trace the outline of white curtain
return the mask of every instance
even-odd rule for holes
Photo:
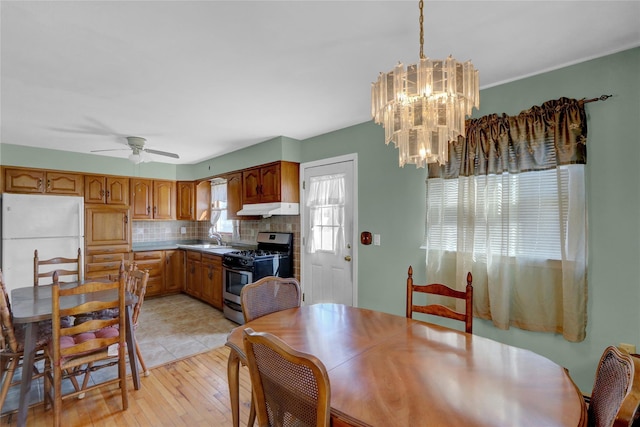
[[[309,189],[306,205],[310,210],[310,215],[308,233],[307,253],[314,253],[320,250],[340,255],[344,249],[345,243],[344,229],[345,179],[344,173],[310,178]]]
[[[428,281],[451,284],[462,290],[466,284],[466,276],[469,271],[473,274],[475,316],[491,320],[495,326],[504,329],[513,326],[528,330],[560,333],[569,341],[582,341],[586,336],[587,264],[587,229],[585,175],[586,153],[586,119],[582,105],[579,101],[562,99],[529,110],[516,117],[491,117],[479,119],[468,128],[466,141],[462,137],[453,147],[452,163],[438,170],[431,168],[427,182],[427,210],[425,235],[426,257],[426,276]]]

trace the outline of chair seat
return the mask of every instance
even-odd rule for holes
[[[43,321],[38,323],[38,335],[36,339],[36,349],[44,347],[50,340],[52,335],[52,326],[51,321]],[[18,352],[24,352],[25,336],[26,328],[22,325],[18,325],[20,326],[14,327],[14,332],[17,343]]]

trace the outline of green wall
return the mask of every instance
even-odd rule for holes
[[[513,328],[507,331],[496,329],[487,321],[475,319],[474,333],[537,352],[568,368],[577,385],[585,392],[590,391],[597,362],[606,345],[628,342],[640,347],[640,170],[640,143],[638,135],[640,110],[640,47],[630,50],[481,91],[481,109],[475,116],[497,113],[515,114],[534,105],[562,97],[589,98],[611,93],[614,97],[606,101],[586,104],[589,132],[587,173],[589,244],[589,282],[587,338],[582,343],[571,343],[554,334],[529,332]],[[300,141],[284,137],[274,138],[261,144],[196,164],[174,166],[155,163],[140,165],[137,170],[127,160],[35,149],[0,144],[1,164],[171,179],[199,179],[275,160],[307,162],[352,153],[358,154],[359,232],[367,230],[381,235],[381,246],[359,246],[359,306],[404,315],[405,279],[408,266],[413,264],[416,281],[424,280],[424,251],[419,249],[424,231],[425,199],[425,170],[409,166],[399,169],[396,149],[384,144],[382,127],[369,122]]]

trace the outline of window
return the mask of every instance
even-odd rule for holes
[[[211,227],[210,231],[229,233],[233,233],[233,220],[227,220],[227,181],[223,179],[214,179],[211,183]]]
[[[575,165],[566,165],[557,169],[492,176],[483,175],[467,179],[473,189],[463,193],[473,193],[475,197],[469,198],[459,195],[460,180],[433,178],[427,179],[427,214],[425,244],[430,249],[439,248],[453,252],[457,251],[459,214],[471,216],[465,220],[474,222],[469,228],[473,234],[472,261],[486,262],[488,253],[511,257],[524,257],[543,260],[562,260],[561,232],[568,219],[569,178],[579,173]],[[558,180],[562,191],[558,192]]]
[[[310,186],[307,204],[310,208],[310,223],[308,251],[312,253],[320,251],[339,253],[344,244],[345,174],[336,174],[310,178]]]

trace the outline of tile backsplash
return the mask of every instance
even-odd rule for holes
[[[204,221],[134,221],[132,223],[132,240],[133,244],[143,243],[184,241],[193,240],[200,240],[207,241],[211,240],[208,235],[210,226],[210,222]],[[266,231],[285,232],[292,232],[294,236],[294,270],[296,278],[300,278],[299,262],[300,256],[300,215],[287,215],[283,216],[275,216],[258,220],[237,220],[237,232],[235,237],[230,233],[223,233],[223,241],[231,243],[255,244],[258,232]]]

